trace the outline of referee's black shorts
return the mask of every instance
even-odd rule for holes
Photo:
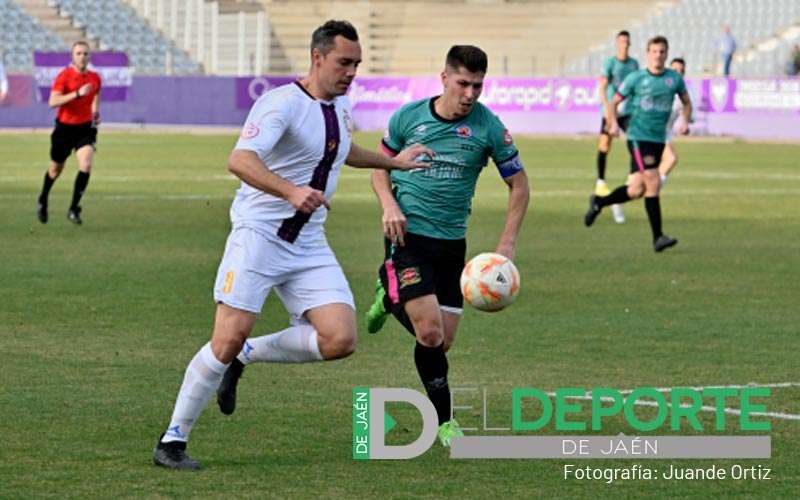
[[[91,121],[89,122],[74,125],[66,124],[56,120],[54,129],[51,135],[51,143],[50,156],[53,161],[57,163],[64,163],[73,150],[77,150],[85,146],[89,145],[96,149],[95,145],[97,138],[97,128],[93,126]]]

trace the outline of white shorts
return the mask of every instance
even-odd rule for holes
[[[325,243],[312,247],[300,247],[278,240],[274,240],[250,228],[240,227],[233,230],[228,237],[223,257],[218,270],[214,288],[214,300],[232,307],[259,314],[271,288],[275,290],[291,317],[292,323],[303,322],[302,315],[309,309],[332,303],[345,303],[355,310],[353,297],[345,276],[330,247]]]

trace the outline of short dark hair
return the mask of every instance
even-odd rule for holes
[[[329,20],[320,26],[313,32],[311,40],[311,51],[315,48],[319,50],[323,55],[328,54],[335,44],[334,40],[336,36],[342,36],[347,39],[356,42],[359,40],[357,32],[354,26],[347,21]]]
[[[626,30],[622,30],[617,33],[616,37],[624,36],[630,38],[630,33]]]
[[[686,64],[686,63],[684,59],[680,57],[676,57],[671,60],[670,64],[677,63],[678,63],[684,66],[685,68]]]
[[[89,43],[83,40],[78,40],[72,44],[71,50],[74,50],[75,47],[80,45],[90,48],[90,47]]]
[[[659,35],[652,38],[648,40],[647,47],[648,51],[651,45],[658,44],[663,44],[667,49],[669,48],[669,44],[667,38]]]
[[[462,67],[473,73],[486,73],[488,66],[488,59],[486,53],[481,49],[475,46],[467,45],[454,45],[449,50],[446,57],[446,67],[455,70],[462,68]]]

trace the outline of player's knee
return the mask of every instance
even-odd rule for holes
[[[444,337],[441,326],[437,321],[424,321],[415,326],[417,340],[422,344],[429,347],[434,347],[443,343]]]
[[[637,184],[632,184],[628,186],[628,194],[631,199],[636,199],[640,198],[644,195],[645,191],[645,186],[639,183],[635,183]]]
[[[49,173],[51,178],[55,178],[59,176],[63,170],[65,164],[61,163],[52,163],[49,169]]]
[[[357,333],[355,328],[347,327],[340,327],[326,331],[318,331],[318,337],[320,340],[320,351],[324,359],[329,360],[344,358],[349,356],[355,352],[357,341]]]

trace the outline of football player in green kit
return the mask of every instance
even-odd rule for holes
[[[595,186],[595,194],[599,196],[606,196],[611,193],[605,181],[606,161],[612,142],[612,137],[608,132],[609,125],[606,114],[607,108],[626,76],[640,68],[637,60],[629,55],[630,43],[630,33],[624,30],[618,33],[615,39],[616,53],[605,61],[599,81],[599,91],[603,116],[597,148],[597,178]],[[623,102],[618,110],[618,122],[621,129],[625,132],[630,116],[630,110],[627,102]],[[625,218],[621,205],[615,204],[612,209],[615,222],[624,224]]]
[[[661,35],[649,40],[647,46],[647,68],[628,75],[607,107],[610,134],[619,135],[619,127],[616,106],[625,99],[630,99],[631,117],[626,133],[628,146],[631,156],[631,171],[627,185],[620,186],[607,196],[602,197],[592,194],[584,221],[586,226],[591,226],[603,207],[623,203],[644,196],[646,210],[652,231],[654,250],[660,252],[677,244],[677,240],[663,234],[659,199],[660,179],[658,169],[665,145],[668,121],[673,105],[674,98],[677,94],[683,104],[682,114],[684,119],[679,132],[684,135],[688,133],[688,125],[692,110],[691,101],[682,77],[678,72],[665,67],[668,51],[668,40]]]
[[[516,240],[529,202],[529,184],[512,137],[497,116],[478,101],[488,65],[486,53],[475,46],[453,46],[447,54],[445,68],[441,75],[443,94],[406,104],[392,116],[381,146],[386,155],[393,156],[409,145],[417,143],[427,146],[434,152],[431,168],[410,171],[403,175],[372,175],[372,185],[383,210],[386,257],[380,268],[375,301],[367,314],[368,332],[373,333],[380,329],[391,312],[416,339],[414,358],[418,373],[439,417],[439,438],[444,447],[463,433],[452,415],[446,352],[452,346],[464,303],[459,282],[464,263],[466,250],[465,233],[478,177],[490,157],[509,188],[509,201],[504,226],[495,251],[513,260]]]

